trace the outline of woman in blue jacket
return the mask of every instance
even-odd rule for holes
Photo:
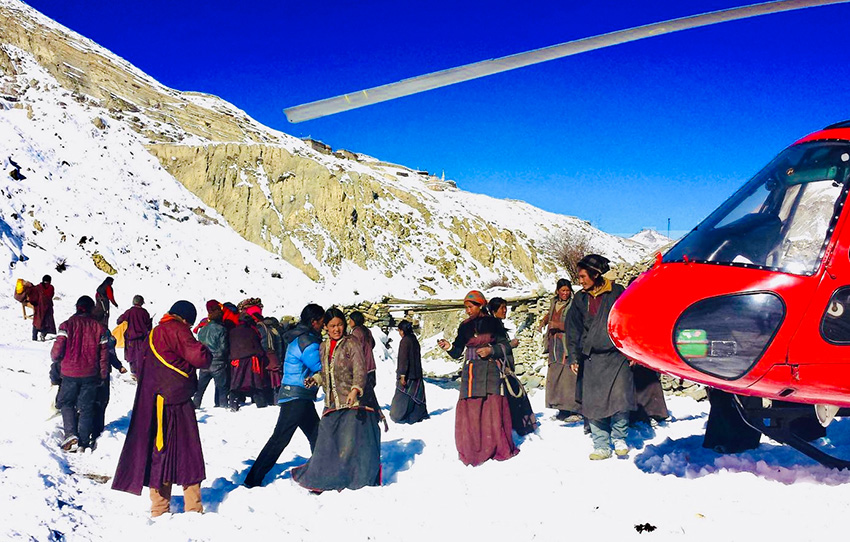
[[[284,334],[284,342],[287,344],[283,367],[283,375],[278,400],[280,408],[278,420],[272,435],[258,456],[243,484],[248,487],[255,487],[261,485],[264,478],[278,460],[282,452],[289,443],[296,429],[300,428],[308,439],[312,451],[315,445],[319,423],[319,418],[314,405],[318,388],[305,388],[304,380],[321,370],[319,347],[321,343],[321,330],[323,326],[324,309],[316,304],[308,304],[301,312],[300,321],[296,326]]]

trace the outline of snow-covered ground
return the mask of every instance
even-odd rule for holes
[[[534,393],[531,400],[541,422],[539,432],[517,441],[522,452],[512,460],[467,468],[457,458],[453,434],[457,391],[428,384],[426,392],[431,419],[412,426],[394,425],[381,437],[384,486],[313,495],[291,482],[289,468],[304,463],[310,455],[307,440],[298,432],[267,478],[265,487],[248,489],[240,485],[273,428],[279,409],[246,407],[235,413],[210,407],[213,389],[208,389],[204,407],[198,413],[208,475],[201,488],[206,514],[177,513],[150,520],[148,494],[138,497],[109,489],[129,422],[135,384],[125,375],[114,375],[106,429],[94,454],[67,454],[59,449],[61,418],[48,419],[52,393],[47,375],[50,343],[29,342],[29,322],[21,319],[18,305],[9,304],[0,311],[6,333],[0,343],[0,406],[4,416],[0,438],[0,539],[49,540],[387,540],[479,539],[484,540],[652,539],[723,540],[832,540],[844,535],[850,525],[846,512],[850,496],[841,486],[850,481],[850,473],[828,470],[790,449],[765,442],[755,451],[723,457],[700,447],[708,404],[678,397],[669,399],[671,420],[654,429],[642,423],[630,429],[628,443],[634,448],[627,458],[593,462],[587,459],[592,445],[580,426],[566,426],[551,418],[553,411],[543,408],[543,392]],[[394,365],[393,352],[378,344],[378,396],[387,411],[391,400]],[[830,437],[839,449],[850,444],[850,421],[839,420],[830,427]],[[171,504],[179,512],[183,502],[178,488]],[[634,526],[648,524],[657,529],[640,535]],[[69,315],[59,310],[60,322]]]

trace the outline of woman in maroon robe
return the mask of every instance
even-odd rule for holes
[[[150,487],[152,517],[157,517],[169,511],[172,484],[182,485],[184,489],[184,510],[202,512],[200,482],[205,479],[204,460],[194,407],[191,399],[197,388],[196,369],[209,367],[211,360],[210,350],[194,338],[190,328],[196,317],[196,309],[190,302],[182,300],[175,303],[149,335],[146,349],[138,370],[138,387],[126,440],[119,460],[112,488],[140,495],[144,485]]]
[[[512,422],[507,398],[501,394],[501,371],[498,365],[499,361],[493,358],[496,335],[502,327],[501,323],[485,312],[486,300],[481,292],[470,291],[463,302],[469,318],[460,324],[454,344],[450,344],[441,338],[437,344],[455,359],[465,356],[461,376],[460,396],[456,408],[455,439],[460,460],[467,465],[477,466],[490,459],[501,460],[509,459],[519,452],[512,440]]]

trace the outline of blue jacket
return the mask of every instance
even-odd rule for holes
[[[287,345],[283,368],[283,374],[278,402],[283,403],[300,398],[314,400],[317,394],[318,388],[308,389],[304,387],[304,380],[321,370],[321,361],[319,351],[321,336],[305,323],[300,323],[284,334],[284,341]]]

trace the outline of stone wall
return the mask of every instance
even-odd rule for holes
[[[433,300],[418,301],[384,298],[379,303],[364,302],[354,306],[342,307],[346,315],[355,310],[363,312],[368,326],[377,326],[388,332],[397,325],[398,320],[402,318],[410,320],[420,341],[440,335],[451,341],[455,336],[458,325],[466,318],[462,300]],[[507,299],[509,309],[507,318],[512,324],[511,328],[520,331],[514,335],[520,343],[514,350],[516,373],[528,390],[543,387],[545,380],[545,369],[547,362],[547,355],[543,353],[543,332],[539,331],[539,326],[549,307],[552,295],[547,293]],[[698,401],[706,399],[705,387],[683,379],[661,374],[662,386],[666,394],[688,396]],[[433,358],[446,359],[446,354],[437,346],[422,353],[423,359]],[[456,370],[448,374],[425,374],[430,377],[453,378],[459,377],[461,365],[458,361]]]
[[[466,317],[462,300],[433,300],[415,301],[386,298],[379,303],[370,303],[366,302],[342,309],[347,314],[354,310],[362,312],[370,325],[377,325],[386,331],[395,326],[400,318],[404,318],[412,321],[417,335],[421,341],[439,335],[451,341],[455,337],[458,326]],[[547,310],[551,296],[546,294],[517,298],[508,298],[509,312],[508,316],[513,328],[520,331],[516,334],[519,344],[514,350],[516,373],[528,389],[540,387],[544,381],[543,370],[546,364],[546,356],[542,351],[542,333],[537,329]],[[434,358],[447,359],[446,355],[438,346],[422,353],[423,359]],[[457,361],[457,370],[449,374],[428,375],[438,377],[459,377],[461,363]]]

